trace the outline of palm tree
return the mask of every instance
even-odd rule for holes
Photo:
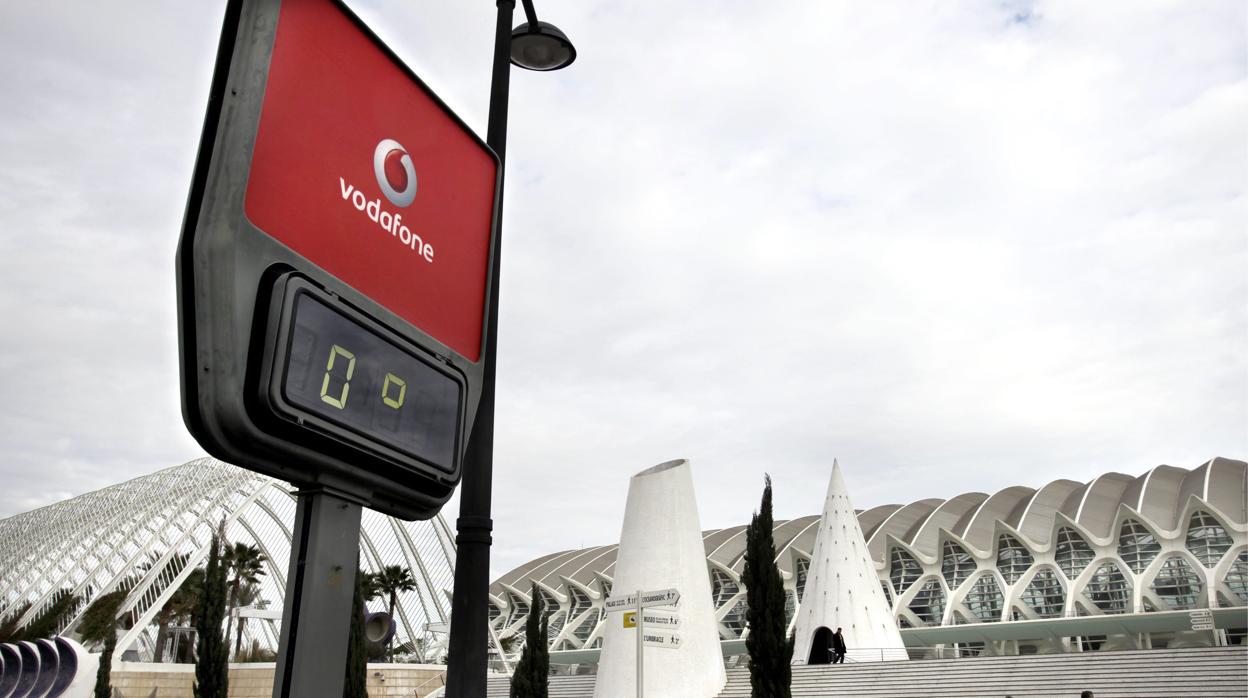
[[[247,583],[240,588],[237,600],[239,608],[255,606],[262,609],[268,605],[268,601],[261,598],[259,584]],[[247,618],[240,614],[236,636],[235,657],[239,656],[242,651],[242,642]]]
[[[227,642],[232,629],[233,619],[233,611],[238,605],[240,587],[244,584],[256,584],[264,573],[263,565],[266,559],[258,547],[237,542],[233,546],[227,549],[225,555],[225,562],[232,577],[230,581],[230,593],[227,606],[227,621],[226,634]]]
[[[383,567],[381,571],[373,575],[378,595],[386,595],[388,599],[387,613],[393,618],[399,592],[416,590],[416,583],[409,569],[398,565]],[[389,658],[393,660],[392,651],[388,649]],[[390,645],[392,648],[393,640],[391,637]]]
[[[201,567],[196,567],[167,603],[172,607],[170,622],[185,625],[192,623],[197,611],[199,602],[203,594],[205,578],[205,569]],[[173,662],[183,661],[183,657],[178,655],[187,655],[189,660],[193,662],[189,651],[177,652],[179,644],[175,638]],[[193,647],[193,643],[188,643],[187,647]]]
[[[361,577],[362,596],[365,604],[383,595],[379,585],[379,574],[371,573],[360,570],[358,573]],[[368,612],[366,607],[365,612]]]
[[[158,663],[163,661],[164,647],[168,634],[168,629],[174,618],[174,599],[181,590],[181,586],[166,602],[157,615],[157,630],[153,662]],[[171,574],[176,575],[181,572],[189,560],[189,555],[183,554],[175,554],[168,563],[168,568]],[[151,569],[155,562],[145,564],[142,568],[146,571]],[[190,578],[182,584],[183,588]]]

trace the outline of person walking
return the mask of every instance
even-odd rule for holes
[[[843,665],[847,649],[843,637],[842,628],[838,627],[831,639],[832,663],[842,663]]]

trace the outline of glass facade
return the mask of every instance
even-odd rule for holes
[[[1126,519],[1123,523],[1119,538],[1118,550],[1119,556],[1133,572],[1139,574],[1150,564],[1160,551],[1160,545],[1152,533],[1141,523],[1133,519]]]
[[[1029,569],[1034,561],[1033,556],[1017,538],[1003,533],[998,539],[996,563],[1007,585],[1012,585]]]
[[[806,582],[810,563],[809,558],[799,557],[795,561],[795,584],[796,600],[800,603]]]
[[[941,625],[945,607],[945,594],[938,579],[929,579],[923,585],[909,605],[909,610],[925,625]]]
[[[922,566],[911,554],[900,548],[893,547],[890,554],[890,570],[889,577],[892,585],[898,594],[903,594],[922,574]]]
[[[1095,553],[1082,536],[1069,527],[1062,527],[1058,532],[1055,553],[1055,560],[1065,576],[1070,580],[1076,579],[1094,558]]]
[[[1186,548],[1206,567],[1211,568],[1216,566],[1226,552],[1231,548],[1232,542],[1228,533],[1211,514],[1201,511],[1195,511],[1191,517],[1186,537]]]
[[[1000,587],[994,575],[986,573],[981,575],[963,601],[968,610],[981,622],[996,622],[1001,620],[1004,603],[1004,597]]]
[[[1232,601],[1237,605],[1243,605],[1248,604],[1248,550],[1241,550],[1227,572],[1224,582],[1236,599]]]
[[[1200,603],[1203,587],[1200,577],[1183,556],[1174,555],[1166,558],[1151,585],[1152,591],[1165,603],[1169,610],[1184,610],[1197,608],[1206,605]]]
[[[729,612],[722,617],[721,624],[730,632],[730,636],[735,638],[740,636],[745,627],[748,613],[748,602],[743,596],[732,608]]]
[[[946,583],[951,590],[955,590],[960,584],[971,576],[977,570],[977,564],[973,557],[960,545],[951,541],[944,541],[942,548],[942,575]]]
[[[1065,591],[1055,570],[1048,568],[1043,568],[1036,573],[1023,592],[1022,597],[1023,602],[1040,618],[1054,618],[1062,616],[1065,602]]]
[[[1097,608],[1103,613],[1112,614],[1128,612],[1131,608],[1131,583],[1114,562],[1107,562],[1100,566],[1089,581],[1084,590],[1085,597]]]

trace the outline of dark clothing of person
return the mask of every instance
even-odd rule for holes
[[[842,633],[839,631],[832,634],[831,643],[832,663],[843,663],[847,650]]]

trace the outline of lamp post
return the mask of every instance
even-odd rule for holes
[[[492,526],[491,509],[497,335],[502,237],[502,210],[503,190],[499,192],[498,225],[487,310],[487,336],[481,397],[474,427],[466,446],[456,542],[457,549],[449,644],[447,698],[478,698],[486,693],[489,558]],[[527,22],[512,30],[515,0],[497,0],[496,33],[486,142],[498,155],[505,183],[506,140],[510,63],[529,70],[552,71],[567,66],[576,58],[575,49],[564,34],[549,23],[538,21],[531,0],[522,0]]]

